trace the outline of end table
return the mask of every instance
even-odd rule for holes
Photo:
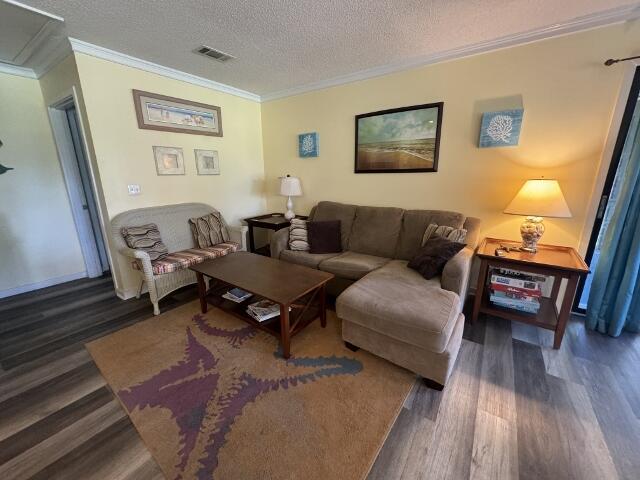
[[[290,222],[285,218],[283,213],[273,213],[246,218],[243,220],[248,224],[249,246],[249,251],[252,253],[256,253],[267,256],[270,256],[269,247],[267,246],[257,249],[255,248],[254,227],[268,229],[276,231],[289,226]],[[307,219],[307,216],[296,215],[296,218],[303,219]]]
[[[554,349],[559,349],[563,338],[580,276],[588,274],[590,270],[576,250],[570,247],[547,245],[538,245],[537,254],[521,251],[511,251],[502,257],[496,256],[495,250],[501,246],[516,247],[520,244],[514,241],[490,238],[485,238],[477,249],[476,254],[481,262],[472,317],[472,322],[476,321],[479,314],[483,313],[514,321],[518,321],[554,331]],[[491,268],[503,268],[552,277],[553,281],[550,297],[541,297],[540,308],[537,314],[525,313],[491,304],[487,290],[487,275]],[[560,310],[557,309],[557,301],[562,278],[568,279]]]

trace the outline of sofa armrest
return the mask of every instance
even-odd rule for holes
[[[228,226],[228,230],[231,241],[238,243],[241,251],[247,251],[247,238],[248,226]]]
[[[465,247],[446,263],[441,276],[441,287],[446,290],[454,292],[458,294],[463,304],[466,298],[471,266],[474,254],[474,250],[469,247]]]
[[[282,251],[288,249],[289,237],[289,228],[282,228],[274,233],[271,237],[270,244],[270,256],[273,258],[279,259]]]
[[[132,259],[139,260],[141,264],[143,272],[145,276],[153,276],[153,271],[150,257],[147,252],[142,250],[127,248],[121,248],[119,251],[121,254]]]

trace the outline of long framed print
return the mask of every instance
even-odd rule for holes
[[[137,90],[132,90],[138,125],[139,129],[145,129],[211,136],[223,136],[221,112],[221,107],[181,99]]]
[[[357,115],[355,119],[355,173],[390,173],[433,172],[437,171],[443,107],[443,102],[405,107]]]

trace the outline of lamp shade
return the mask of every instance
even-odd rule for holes
[[[280,195],[285,196],[301,196],[302,194],[301,184],[298,177],[293,177],[288,175],[281,178],[280,191]]]
[[[557,217],[566,218],[573,217],[566,202],[557,180],[547,179],[530,179],[525,182],[511,202],[504,211],[504,213],[516,215],[547,217]]]

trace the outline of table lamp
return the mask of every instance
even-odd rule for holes
[[[296,196],[301,196],[302,194],[301,184],[299,178],[288,175],[281,177],[280,191],[280,195],[289,197],[286,204],[287,210],[284,216],[287,220],[291,220],[295,217],[295,213],[293,211],[293,203],[291,197]]]
[[[522,239],[521,250],[533,253],[537,252],[537,244],[545,230],[542,217],[568,218],[573,217],[566,202],[557,180],[547,179],[530,179],[525,182],[511,202],[503,212],[514,215],[522,215],[526,217],[520,228]]]

